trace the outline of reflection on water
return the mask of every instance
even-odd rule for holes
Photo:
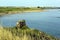
[[[57,37],[60,37],[60,11],[58,10],[54,10],[52,11],[53,10],[46,12],[31,12],[19,14],[7,15],[0,17],[0,21],[2,25],[7,26],[15,26],[17,21],[20,20],[25,19],[26,20],[26,24],[31,28],[35,28],[36,29],[41,30],[48,33]]]

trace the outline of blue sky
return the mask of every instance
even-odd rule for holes
[[[50,6],[54,7],[55,6],[60,7],[60,0],[0,0],[0,6]]]

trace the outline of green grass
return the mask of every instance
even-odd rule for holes
[[[9,11],[13,12],[11,11],[22,11],[33,10],[39,10],[43,8],[31,7],[33,8],[27,7],[0,7],[0,13],[8,13]]]

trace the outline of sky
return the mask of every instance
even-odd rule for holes
[[[32,6],[30,7],[37,6],[41,6],[46,7],[44,6],[51,7],[60,7],[60,0],[0,0],[0,6]]]

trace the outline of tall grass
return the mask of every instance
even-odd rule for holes
[[[31,29],[18,29],[20,28],[16,29],[15,27],[13,28],[8,28],[0,27],[0,40],[57,40],[57,39],[48,35],[43,32],[37,31],[39,30]]]

